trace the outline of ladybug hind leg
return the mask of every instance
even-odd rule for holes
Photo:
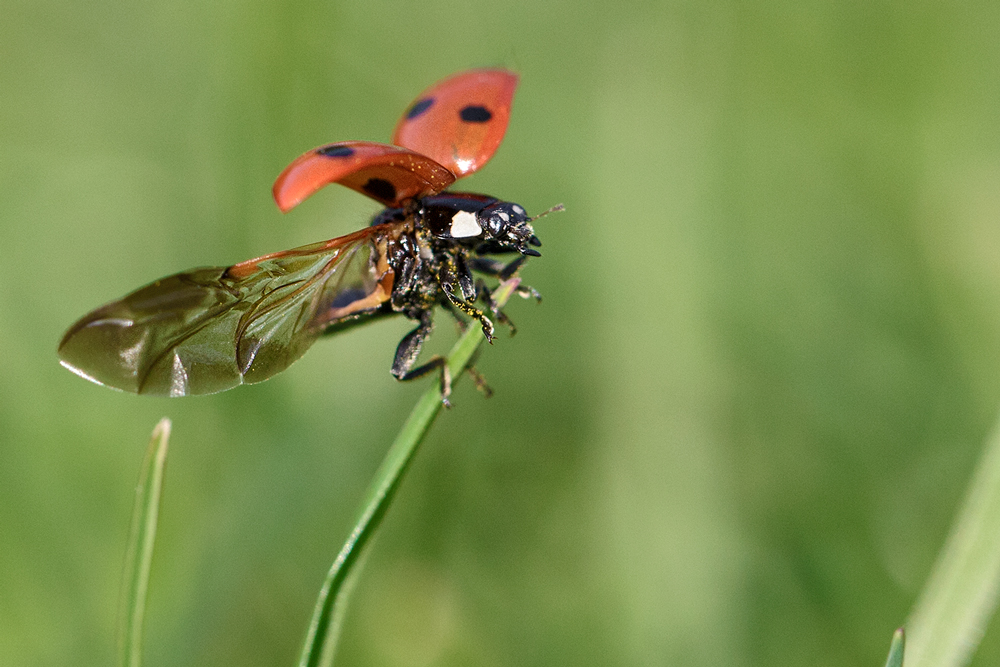
[[[451,392],[452,378],[445,358],[437,354],[421,366],[415,366],[423,344],[433,330],[432,312],[425,311],[420,314],[420,324],[403,338],[397,347],[391,370],[391,374],[399,381],[407,381],[419,378],[439,369],[441,374],[442,402],[446,407],[452,407],[449,398]]]

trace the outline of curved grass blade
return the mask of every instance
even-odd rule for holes
[[[154,428],[137,484],[124,573],[124,578],[119,618],[120,648],[119,664],[123,667],[138,667],[141,663],[141,641],[149,576],[157,526],[160,499],[171,425],[170,419],[164,418]]]
[[[902,667],[903,663],[904,654],[905,636],[903,628],[898,628],[894,633],[891,643],[890,650],[885,667]]]
[[[1000,588],[1000,424],[986,442],[986,448],[975,470],[965,499],[943,549],[922,592],[908,623],[907,667],[957,667],[968,662],[978,644],[995,609]]]
[[[361,511],[348,538],[330,569],[320,593],[309,627],[305,645],[299,663],[300,667],[328,667],[332,665],[339,627],[344,617],[347,599],[365,549],[378,528],[405,473],[423,438],[442,406],[442,391],[439,383],[434,383],[417,403],[389,450],[367,491]],[[448,357],[448,368],[454,381],[458,380],[484,339],[478,326],[470,325],[455,344]],[[505,304],[520,282],[518,277],[502,283],[492,296],[500,308]]]

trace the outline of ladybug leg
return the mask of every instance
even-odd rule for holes
[[[484,398],[491,398],[493,395],[493,391],[484,378],[474,366],[468,366],[466,370],[470,375],[478,391],[479,391],[483,394]]]
[[[399,278],[396,285],[393,289],[391,297],[392,304],[394,308],[399,309],[403,308],[408,295],[414,290],[417,280],[419,274],[420,266],[419,258],[415,258],[410,256],[404,256],[400,261],[400,268],[396,271]]]
[[[494,326],[491,320],[481,311],[474,306],[476,294],[475,286],[472,284],[471,273],[469,277],[469,295],[468,300],[464,298],[464,287],[462,296],[454,293],[456,283],[450,274],[450,267],[442,267],[440,283],[441,291],[446,298],[441,300],[442,305],[450,309],[456,308],[470,317],[479,321],[487,341],[492,344],[493,340]]]
[[[493,396],[493,391],[486,381],[483,375],[475,368],[474,364],[479,354],[478,349],[476,353],[473,357],[466,369],[473,381],[478,391],[479,391],[483,394],[484,398],[489,398]]]
[[[516,288],[515,292],[524,299],[532,298],[536,300],[536,302],[541,302],[542,298],[541,294],[531,286],[521,284]]]
[[[497,319],[497,321],[503,323],[509,327],[511,336],[516,334],[517,328],[507,315],[500,309],[492,296],[492,291],[481,279],[477,281],[477,298],[481,300],[488,305],[490,311]],[[532,287],[525,285],[519,285],[514,292],[523,298],[534,298],[538,301],[541,301],[541,295]]]
[[[482,374],[476,369],[474,364],[479,355],[479,350],[477,350],[464,370],[469,374],[478,390],[484,395],[484,398],[489,398],[493,395],[493,391],[486,381]],[[467,320],[463,319],[450,301],[443,301],[442,306],[454,319],[458,335],[462,335],[467,329],[469,324]]]
[[[430,311],[424,311],[420,317],[420,324],[403,338],[397,347],[391,373],[398,381],[409,381],[423,376],[435,370],[440,369],[442,390],[442,402],[445,406],[450,408],[451,404],[448,399],[451,392],[452,379],[445,358],[439,355],[435,355],[426,363],[414,368],[416,362],[424,342],[433,330],[432,315]]]
[[[477,257],[470,260],[470,264],[473,269],[484,274],[497,277],[502,280],[506,280],[513,276],[524,263],[527,259],[527,256],[521,255],[509,262],[504,262],[500,260],[486,257]]]
[[[493,276],[505,281],[514,275],[527,258],[523,255],[508,263],[496,259],[481,257],[473,258],[470,263],[472,269],[486,275]],[[532,298],[540,302],[542,297],[535,289],[522,283],[514,291],[523,298]]]
[[[515,274],[520,267],[527,260],[527,256],[521,255],[514,260],[504,266],[497,275],[502,280],[506,280]]]
[[[491,320],[481,311],[474,307],[476,292],[471,272],[463,259],[459,258],[449,258],[442,262],[437,275],[437,280],[445,297],[450,305],[457,308],[470,317],[479,321],[487,341],[492,344],[493,340],[494,326]]]
[[[473,277],[469,267],[461,256],[447,258],[441,265],[439,269],[439,282],[442,288],[449,296],[462,301],[474,300],[475,292]]]
[[[470,259],[469,264],[472,269],[480,273],[491,276],[499,277],[508,264],[496,259],[484,257],[475,257]],[[520,265],[519,259],[511,263],[517,262]]]
[[[459,309],[455,306],[451,300],[445,299],[439,302],[443,309],[449,313],[454,318],[456,329],[456,333],[460,335],[464,334],[467,330],[470,323],[467,319],[463,318],[459,313]]]
[[[497,321],[504,324],[509,328],[510,336],[516,335],[517,328],[510,319],[500,308],[492,296],[492,292],[483,280],[479,279],[476,284],[477,290],[477,299],[483,301],[488,307],[491,313],[496,317]]]
[[[476,295],[473,275],[463,256],[459,255],[455,257],[455,267],[462,296],[466,300],[470,300],[474,301]]]
[[[468,328],[468,322],[461,317],[459,315],[457,311],[450,301],[446,300],[441,303],[443,309],[447,311],[451,315],[455,322],[456,332],[460,337]]]
[[[502,268],[497,276],[502,280],[506,280],[513,276],[526,260],[528,256],[522,255],[517,258]],[[532,287],[521,282],[514,292],[523,298],[534,298],[536,302],[540,302],[542,298],[539,292]]]
[[[495,328],[492,321],[480,310],[476,308],[470,303],[459,299],[454,295],[447,291],[444,293],[452,305],[456,307],[470,317],[479,321],[481,325],[483,333],[489,343],[493,344]]]

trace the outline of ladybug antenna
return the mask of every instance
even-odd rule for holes
[[[551,213],[565,211],[565,205],[560,203],[541,213],[529,219],[528,222],[530,223]]]

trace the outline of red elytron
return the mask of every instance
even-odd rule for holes
[[[336,181],[386,205],[366,229],[331,240],[263,256],[226,267],[196,269],[166,277],[87,314],[66,332],[58,349],[62,365],[90,381],[135,393],[174,396],[211,393],[269,378],[294,363],[319,336],[380,317],[399,313],[419,323],[397,346],[391,373],[406,381],[444,367],[440,357],[415,366],[422,344],[432,330],[435,306],[477,319],[487,339],[492,340],[493,322],[476,304],[480,300],[496,319],[508,321],[496,307],[485,284],[472,273],[509,278],[540,243],[522,206],[484,195],[444,192],[456,179],[476,171],[491,158],[505,135],[518,75],[503,69],[476,69],[457,74],[428,89],[407,109],[392,135],[393,145],[358,140],[325,145],[298,157],[277,179],[272,192],[281,211],[288,211],[323,186]],[[518,254],[513,260],[498,259],[496,255]],[[538,295],[527,287],[521,295]]]

